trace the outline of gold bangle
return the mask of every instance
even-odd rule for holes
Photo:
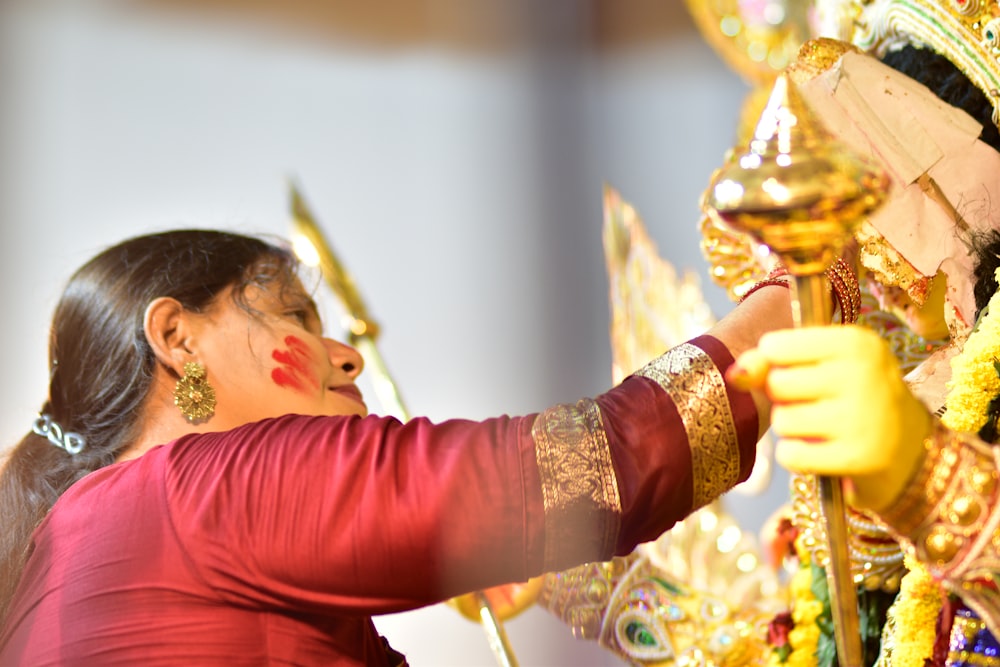
[[[769,286],[782,286],[786,288],[791,288],[790,282],[783,276],[787,276],[787,272],[782,273],[775,275],[773,271],[768,277],[757,282],[740,298],[738,304],[742,304],[751,294],[764,287]]]
[[[951,432],[938,421],[934,420],[932,431],[923,441],[924,455],[905,486],[903,494],[886,510],[880,513],[880,518],[896,532],[907,537],[911,536],[927,517],[929,508],[934,507],[940,499],[940,493],[936,494],[932,491],[940,484],[931,484],[932,474],[936,483],[945,471],[938,469],[944,444],[949,441]]]

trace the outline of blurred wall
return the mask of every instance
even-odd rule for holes
[[[515,0],[392,2],[91,2],[0,2],[0,284],[4,314],[0,427],[5,444],[19,440],[46,396],[46,328],[59,291],[74,268],[98,250],[129,235],[178,226],[218,227],[281,235],[288,234],[286,178],[295,177],[384,328],[380,346],[412,412],[438,419],[528,412],[602,391],[610,383],[607,284],[600,241],[602,183],[610,183],[637,206],[667,259],[706,275],[697,244],[698,196],[731,141],[745,87],[704,45],[678,2]],[[414,665],[493,665],[482,631],[444,607],[377,619],[378,626]],[[533,609],[507,625],[521,665],[603,665],[618,661],[590,643],[573,640],[564,625]],[[710,304],[720,316],[730,306],[721,291],[706,284]],[[325,306],[334,325],[339,314],[332,301]]]

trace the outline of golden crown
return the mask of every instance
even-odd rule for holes
[[[818,33],[823,36],[850,42],[877,56],[907,44],[931,49],[947,58],[975,85],[984,92],[993,105],[993,121],[1000,126],[1000,4],[995,0],[816,0]]]

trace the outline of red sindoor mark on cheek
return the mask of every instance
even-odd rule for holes
[[[319,388],[319,381],[314,372],[314,366],[311,352],[308,346],[301,340],[294,336],[287,336],[284,341],[287,346],[287,350],[276,349],[272,353],[272,358],[283,366],[273,369],[271,375],[273,382],[283,388],[288,388],[301,393],[308,393]]]

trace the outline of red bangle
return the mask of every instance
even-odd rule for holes
[[[858,279],[845,260],[839,258],[825,272],[830,285],[835,308],[839,306],[841,313],[841,323],[848,324],[856,322],[860,313],[861,297]],[[788,275],[788,271],[782,266],[778,266],[763,279],[752,286],[740,299],[738,303],[745,301],[752,293],[766,286],[775,285],[790,287],[789,282],[782,278]]]
[[[752,294],[763,287],[774,285],[779,285],[790,289],[790,285],[788,281],[782,277],[768,277],[756,283],[741,297],[738,303],[741,304]],[[781,274],[782,276],[787,274],[787,271],[785,274]]]
[[[838,258],[835,263],[828,268],[825,273],[830,283],[833,296],[841,311],[841,324],[847,324],[855,323],[860,313],[861,301],[860,285],[857,277],[845,260]]]

